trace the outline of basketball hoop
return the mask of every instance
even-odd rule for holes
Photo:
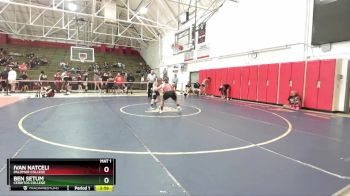
[[[88,62],[88,63],[93,62],[95,62],[95,59],[94,48],[82,47],[75,46],[71,46],[70,55],[70,61],[74,61],[83,63]]]
[[[183,50],[184,48],[182,45],[178,44],[172,44],[171,46],[174,51],[178,52]]]
[[[79,53],[79,58],[81,63],[84,63],[87,58],[87,54],[85,53]]]
[[[86,58],[80,58],[80,62],[83,63],[85,62]]]

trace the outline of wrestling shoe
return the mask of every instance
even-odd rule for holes
[[[182,110],[180,106],[177,106],[177,111],[180,112]]]

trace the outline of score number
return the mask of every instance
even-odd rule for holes
[[[113,176],[109,174],[111,170],[114,165],[115,164],[113,164],[111,159],[101,159],[100,162],[102,169],[103,167],[103,171],[102,173],[106,175],[107,175],[109,176],[104,176],[103,179],[103,183],[106,184],[111,184],[111,179]]]

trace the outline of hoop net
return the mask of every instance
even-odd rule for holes
[[[183,50],[184,48],[182,45],[178,44],[172,44],[171,47],[172,48],[174,52],[179,52]]]
[[[87,57],[87,54],[85,53],[79,53],[79,58],[81,63],[84,63]]]
[[[80,62],[83,63],[85,62],[86,58],[80,58]]]

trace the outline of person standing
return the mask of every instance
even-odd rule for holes
[[[206,78],[202,81],[202,85],[201,94],[203,95],[207,95],[207,90],[209,83],[211,79],[212,78],[208,77]]]
[[[172,83],[174,87],[175,92],[177,89],[178,79],[177,74],[174,74],[174,76],[172,80]]]
[[[164,68],[163,73],[163,78],[168,77],[168,72],[166,68]]]
[[[76,78],[78,90],[81,94],[83,92],[82,83],[82,77],[80,73],[77,73],[75,78]]]
[[[152,71],[148,74],[147,78],[148,86],[147,85],[148,93],[148,98],[151,99],[152,97],[152,91],[153,83],[154,83],[156,79],[156,75],[154,71],[155,70],[150,70]]]
[[[104,92],[109,93],[109,91],[113,89],[114,77],[113,79],[112,73],[108,73],[108,76],[106,88],[105,90],[107,90]]]
[[[8,79],[7,77],[8,81],[9,85],[10,85],[11,93],[15,93],[16,83],[17,76],[17,72],[10,67],[10,71],[8,73]]]
[[[162,83],[162,80],[159,76],[159,79],[158,77],[154,83],[153,82],[152,95],[151,105],[150,109],[152,110],[156,109],[156,104],[161,101],[160,97],[159,88]]]
[[[44,86],[45,88],[47,85],[47,83],[46,82],[42,82],[43,80],[47,80],[48,78],[46,74],[45,75],[44,71],[41,71],[40,75],[39,76],[39,80],[38,78],[39,82],[40,86],[42,91]]]
[[[54,75],[54,79],[55,83],[54,81],[56,92],[60,92],[60,91],[62,87],[62,81],[61,74],[59,71]]]
[[[97,90],[101,91],[101,85],[102,81],[100,75],[101,74],[97,71],[98,72],[94,72],[94,88],[95,92]]]
[[[69,95],[70,93],[70,84],[69,82],[71,78],[70,73],[68,71],[64,71],[66,72],[63,72],[61,78],[63,78],[64,83],[62,87],[63,88],[61,89],[66,91],[66,95]]]
[[[142,89],[144,88],[145,79],[145,76],[143,75],[141,75],[140,82],[140,87],[139,85],[140,89]]]
[[[133,82],[135,82],[135,79],[133,75],[132,74],[131,72],[127,77],[127,83],[128,81],[127,85],[126,83],[127,89],[126,93],[128,94],[129,89],[132,95],[133,94],[132,90],[133,86]]]
[[[165,101],[170,98],[176,103],[177,109],[180,113],[181,109],[180,104],[179,104],[175,90],[173,85],[171,84],[169,84],[168,78],[164,78],[164,83],[158,87],[158,90],[162,90],[161,91],[163,95],[163,96],[161,100],[161,104],[159,112],[161,113],[163,112],[164,104]]]
[[[25,81],[21,81],[19,87],[20,85],[20,88],[22,92],[26,92],[29,88],[29,83],[26,81],[29,79],[27,74],[25,73],[27,72],[23,72],[21,76],[20,75],[20,80],[24,80]]]
[[[122,71],[122,77],[123,75],[126,82],[128,75],[128,73],[127,72]]]
[[[7,82],[8,76],[8,71],[5,67],[2,73],[1,71],[0,80],[1,78],[1,85],[2,93],[6,92],[4,91],[6,90],[7,92],[8,86],[7,84],[8,80]]]
[[[103,84],[102,85],[103,89],[106,89],[107,85],[107,81],[109,77],[108,73],[106,72],[104,72],[102,76],[102,80]]]
[[[88,90],[88,86],[89,72],[87,71],[83,73],[83,82],[84,80],[83,84],[85,92],[89,91]]]

